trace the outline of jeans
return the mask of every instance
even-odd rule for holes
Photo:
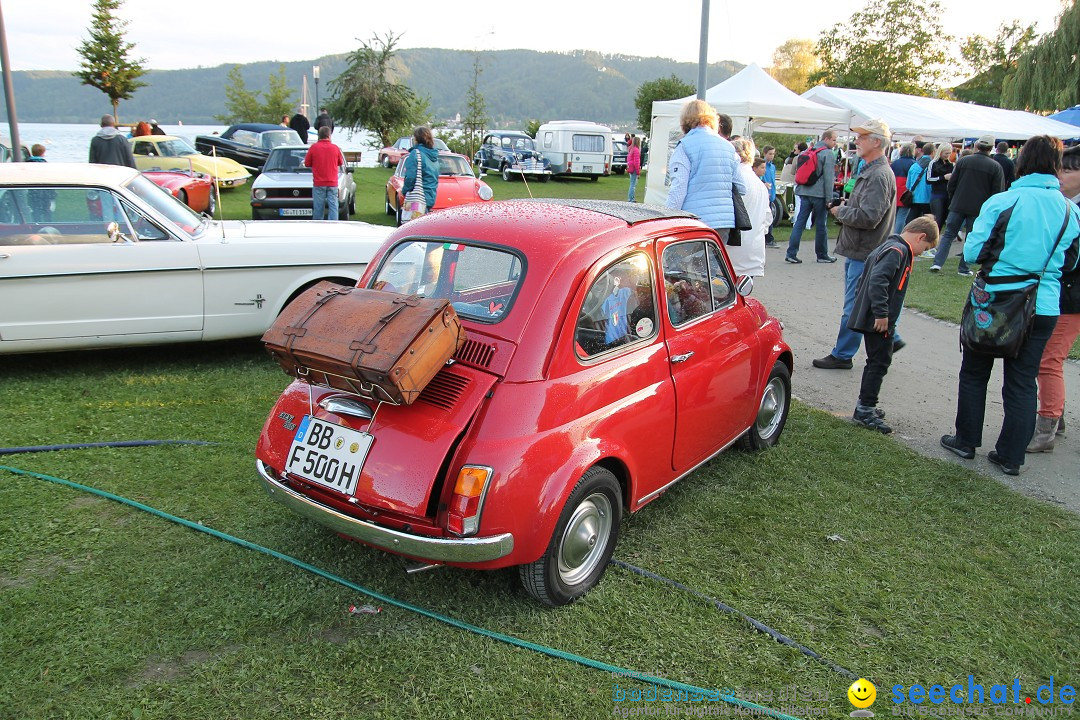
[[[628,202],[636,202],[636,187],[639,175],[636,173],[629,173],[629,181]]]
[[[893,340],[892,334],[871,332],[863,334],[866,353],[866,363],[862,377],[858,404],[869,407],[876,407],[883,379],[891,365]]]
[[[948,196],[932,195],[930,205],[931,211],[937,222],[939,230],[943,228],[947,219],[949,200]]]
[[[802,234],[804,230],[808,219],[812,212],[815,229],[815,251],[818,258],[828,257],[827,232],[827,212],[825,199],[819,197],[801,196],[801,202],[789,241],[787,252],[787,257],[795,259],[798,253]]]
[[[1044,348],[1052,334],[1057,321],[1057,316],[1035,315],[1030,334],[1016,359],[1004,359],[1004,380],[1002,390],[1004,421],[994,449],[1006,463],[1019,466],[1024,464],[1026,447],[1034,434],[1036,418],[1037,396],[1036,378]],[[964,349],[959,376],[957,407],[955,425],[957,438],[962,446],[981,447],[988,383],[996,358]]]
[[[1039,401],[1038,414],[1045,417],[1058,418],[1062,417],[1065,401],[1065,384],[1063,374],[1063,364],[1072,345],[1080,334],[1080,312],[1060,315],[1051,336],[1044,349],[1039,367],[1038,378],[1038,393]]]
[[[910,209],[909,207],[898,206],[896,209],[895,220],[893,234],[900,234],[906,224]]]
[[[845,262],[845,287],[843,311],[836,343],[831,353],[834,357],[849,361],[859,349],[862,339],[862,333],[848,329],[847,322],[853,307],[857,288],[865,263],[861,260],[855,260],[848,258]]]
[[[334,220],[338,219],[338,190],[337,186],[315,186],[312,193],[313,203],[313,220],[320,220],[327,219]],[[328,211],[326,215],[324,214],[328,205]]]
[[[954,211],[949,211],[946,222],[944,231],[940,239],[933,262],[934,267],[941,268],[948,258],[952,243],[964,226],[970,233],[975,217]],[[959,259],[959,272],[968,272],[968,267],[962,255]]]

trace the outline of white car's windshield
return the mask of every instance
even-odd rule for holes
[[[140,174],[126,184],[127,188],[146,203],[172,222],[191,234],[201,233],[207,219],[196,213],[183,203],[151,181]]]
[[[304,161],[307,150],[306,148],[296,148],[288,149],[280,148],[274,150],[269,157],[267,162],[263,169],[263,173],[274,172],[311,172],[311,168],[305,166]]]

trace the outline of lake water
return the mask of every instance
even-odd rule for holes
[[[28,148],[37,142],[46,146],[46,160],[52,162],[87,162],[90,140],[100,128],[92,124],[19,123],[20,142]],[[376,167],[377,151],[371,147],[375,137],[366,130],[355,134],[345,129],[336,129],[332,139],[344,151],[362,151],[360,167]],[[162,129],[169,134],[185,138],[194,144],[195,135],[206,135],[226,131],[227,125],[163,125]],[[0,125],[0,143],[11,146],[10,126],[3,121]]]

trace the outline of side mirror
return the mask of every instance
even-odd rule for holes
[[[111,221],[106,227],[106,231],[109,238],[112,243],[130,243],[131,241],[127,236],[120,232],[119,225],[116,221]]]
[[[750,276],[744,275],[737,277],[736,283],[736,292],[743,297],[749,296],[752,292],[754,284],[753,278]]]

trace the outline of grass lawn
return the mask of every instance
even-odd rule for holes
[[[121,505],[43,481],[0,470],[0,718],[313,718],[601,718],[628,705],[612,702],[613,686],[640,687],[623,678],[514,648],[384,604],[378,615],[349,616],[347,607],[372,600],[289,565]],[[780,445],[765,454],[724,453],[624,523],[615,556],[719,598],[878,685],[877,713],[888,713],[891,685],[899,684],[1008,683],[1019,677],[1026,694],[1050,679],[1075,686],[1080,665],[1080,519],[950,463],[922,458],[896,442],[796,404]],[[825,707],[829,717],[847,716],[850,680],[688,595],[614,567],[583,601],[559,610],[543,609],[524,595],[515,571],[477,572],[446,568],[407,577],[403,559],[347,541],[286,511],[263,494],[255,480],[252,450],[268,409],[288,379],[254,342],[0,358],[0,401],[9,419],[0,435],[0,446],[142,439],[204,439],[217,445],[69,451],[0,457],[0,463],[98,487],[305,560],[366,587],[489,629],[630,669],[708,688],[735,688],[777,709],[789,705]],[[794,703],[778,699],[792,685],[823,700]],[[686,703],[684,711],[702,711],[704,703]]]

